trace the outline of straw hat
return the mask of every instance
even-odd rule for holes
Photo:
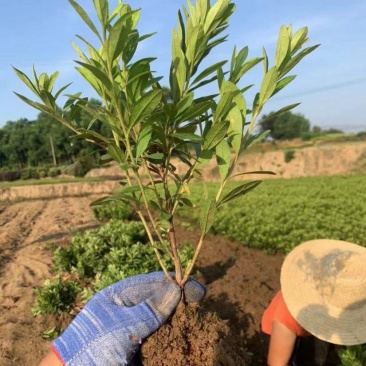
[[[291,314],[302,327],[318,338],[335,344],[350,345],[366,343],[366,249],[358,245],[342,241],[325,239],[308,241],[298,246],[287,255],[281,270],[281,286],[284,299]]]

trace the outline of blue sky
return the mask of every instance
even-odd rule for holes
[[[295,68],[294,74],[299,75],[289,86],[274,97],[263,112],[268,112],[296,102],[302,102],[294,111],[304,114],[315,125],[327,128],[333,127],[352,132],[366,130],[366,21],[366,2],[362,0],[303,0],[236,0],[236,10],[230,21],[229,40],[214,51],[207,60],[207,64],[230,58],[234,45],[239,48],[249,45],[249,57],[261,56],[263,45],[273,62],[278,31],[282,24],[291,24],[295,30],[304,26],[309,28],[310,45],[321,43],[320,47]],[[12,65],[30,75],[33,63],[38,73],[60,71],[57,87],[73,82],[68,92],[82,91],[85,96],[97,97],[79,74],[74,70],[76,55],[71,45],[72,41],[79,43],[74,34],[80,34],[90,40],[94,38],[67,0],[18,0],[8,2],[1,8],[0,21],[1,50],[0,55],[0,127],[10,120],[14,121],[20,118],[35,119],[38,112],[22,102],[14,95],[13,91],[33,97],[11,69]],[[185,0],[128,0],[133,8],[142,8],[141,19],[138,27],[141,34],[157,32],[155,36],[145,41],[137,51],[136,57],[154,56],[159,59],[152,64],[157,75],[165,76],[162,84],[166,86],[170,62],[170,40],[172,28],[176,26],[178,9],[184,4]],[[254,91],[258,89],[263,67],[258,66],[255,72],[248,76],[243,85],[256,83],[255,90],[246,94],[247,101],[251,103]],[[77,0],[87,10],[92,11],[92,0]],[[116,4],[117,0],[110,0],[111,7]]]

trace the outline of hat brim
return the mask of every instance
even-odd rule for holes
[[[304,329],[318,338],[334,344],[351,345],[366,343],[366,249],[358,245],[344,241],[323,239],[309,241],[302,244],[289,253],[282,266],[281,273],[281,288],[285,302],[291,314]]]

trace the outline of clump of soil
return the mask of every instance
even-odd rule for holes
[[[141,353],[142,364],[145,366],[200,366],[248,366],[250,363],[250,354],[244,346],[240,337],[233,334],[226,321],[220,319],[213,313],[208,312],[196,304],[191,304],[187,305],[180,303],[174,315],[157,331],[143,343]]]

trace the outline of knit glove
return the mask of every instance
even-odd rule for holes
[[[143,340],[160,327],[172,313],[180,301],[181,295],[181,289],[176,283],[168,280],[163,272],[155,272],[145,275],[138,275],[118,282],[106,288],[95,294],[60,337],[53,342],[53,349],[67,366],[102,366],[127,365]],[[197,302],[205,296],[205,287],[191,278],[184,287],[185,301],[190,302]]]

